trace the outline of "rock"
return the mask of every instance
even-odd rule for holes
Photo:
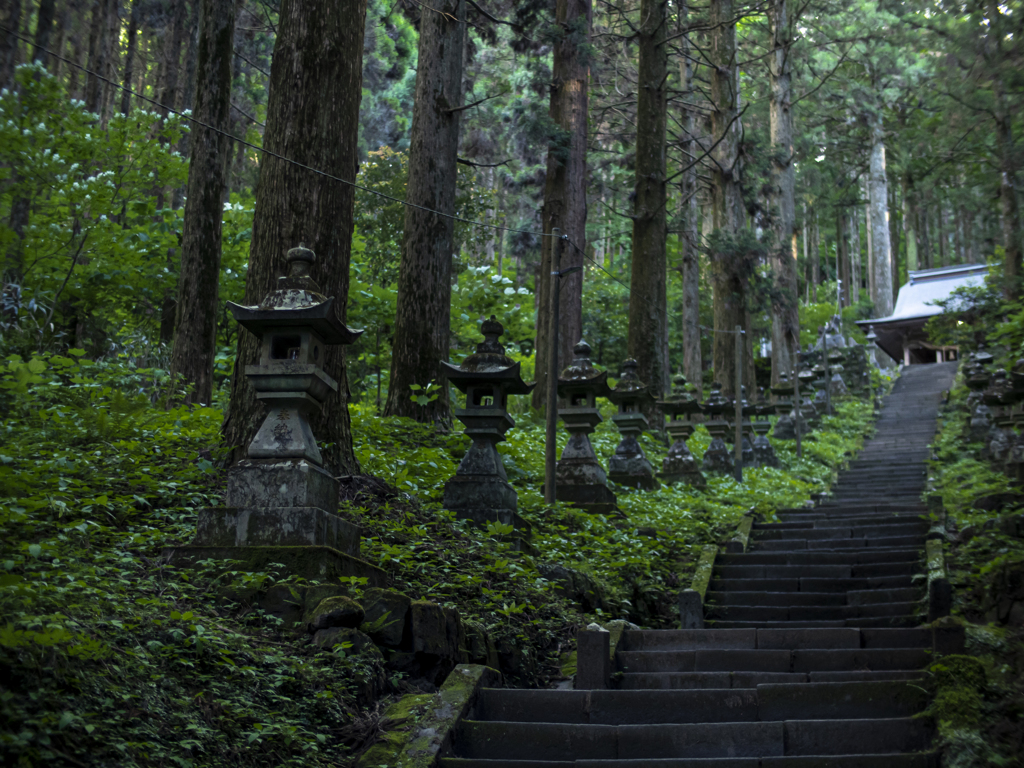
[[[413,647],[414,652],[432,655],[438,657],[452,657],[448,635],[447,618],[443,609],[431,601],[413,601],[410,606],[411,612],[411,627]]]
[[[318,630],[313,637],[313,642],[322,648],[330,649],[337,645],[350,645],[343,650],[350,654],[359,654],[371,649],[379,656],[380,654],[370,637],[357,629],[349,627],[339,627],[335,626]]]
[[[378,644],[393,648],[404,648],[412,642],[408,627],[410,608],[413,600],[401,592],[377,588],[366,590],[363,596],[363,603],[365,610],[365,617],[360,629],[370,635]]]
[[[470,663],[485,665],[493,669],[499,669],[500,661],[495,644],[482,625],[475,622],[464,622],[466,633],[467,647]]]
[[[306,614],[304,620],[311,632],[334,627],[345,627],[354,628],[359,626],[363,621],[365,613],[363,607],[353,599],[344,596],[328,597],[321,601],[314,610]]]
[[[458,663],[468,663],[467,639],[464,625],[456,609],[452,608],[443,608],[446,625],[447,646],[449,651],[449,658]]]
[[[580,571],[559,564],[549,563],[540,563],[536,566],[543,577],[555,583],[557,592],[582,606],[585,611],[603,610],[608,607],[603,590],[598,582],[590,576]]]
[[[258,601],[259,607],[267,613],[280,619],[284,627],[291,629],[294,625],[302,620],[304,607],[306,587],[298,587],[288,584],[274,584],[268,588],[266,592]]]
[[[305,613],[309,613],[319,605],[325,598],[340,596],[347,596],[349,591],[347,588],[340,585],[317,585],[306,588],[304,600]]]

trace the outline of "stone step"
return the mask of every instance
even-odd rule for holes
[[[878,754],[921,751],[929,746],[934,730],[931,722],[918,718],[883,718],[875,719],[809,720],[682,724],[604,725],[465,720],[461,724],[457,738],[459,756],[463,758],[546,761],[614,760],[674,758],[686,754],[689,758],[798,756]]]
[[[862,629],[850,628],[828,629],[756,629],[710,629],[678,630],[635,630],[625,632],[620,643],[620,652],[655,651],[685,651],[715,649],[777,649],[792,650],[804,648],[824,649],[835,648],[855,649],[900,648],[932,648],[931,629]]]
[[[623,674],[620,683],[623,690],[698,690],[727,688],[740,689],[768,684],[791,684],[804,685],[814,682],[861,682],[921,680],[925,673],[919,670],[903,670],[877,671],[857,670],[853,671],[825,671],[806,673],[722,672],[631,673]]]
[[[857,606],[844,605],[840,606],[776,605],[763,605],[756,602],[744,605],[738,604],[723,605],[711,604],[706,615],[708,619],[738,621],[766,621],[770,622],[865,619],[883,617],[901,617],[917,613],[921,607],[918,602],[896,603],[880,603]]]
[[[705,601],[713,605],[808,606],[862,606],[882,604],[917,602],[925,596],[924,587],[903,589],[851,591],[846,593],[836,592],[822,592],[818,593],[753,591],[745,592],[708,590]]]
[[[764,564],[734,565],[716,565],[713,574],[714,578],[729,579],[745,579],[826,578],[839,580],[888,576],[910,575],[919,572],[920,566],[915,562],[896,563],[840,564],[829,565],[825,564],[780,565]]]
[[[918,564],[922,562],[922,551],[914,548],[872,548],[868,550],[836,553],[804,551],[800,550],[789,552],[770,552],[754,551],[743,553],[720,553],[716,559],[716,564],[725,565],[756,564],[792,565],[817,564],[841,564],[845,565],[888,563],[898,562]]]
[[[679,651],[653,651],[623,652],[616,655],[623,673],[727,672],[749,672],[799,673],[820,671],[889,670],[908,670],[919,669],[929,664],[930,656],[929,650],[920,648],[898,649],[831,648],[827,649],[714,649]]]
[[[758,529],[756,540],[852,538],[865,538],[907,536],[927,533],[931,524],[924,520],[909,520],[899,523],[891,523],[884,525],[863,525],[853,526],[835,521],[830,525],[816,525],[811,528],[796,529],[792,528],[774,528]]]
[[[838,579],[834,578],[800,577],[780,578],[713,578],[710,587],[716,591],[758,591],[763,590],[775,592],[785,591],[796,592],[842,592],[887,589],[907,588],[913,586],[913,577],[909,575],[898,576]]]
[[[540,761],[471,759],[450,757],[439,758],[438,765],[442,768],[939,768],[939,753],[904,753],[848,756],[809,756],[729,758],[683,758],[616,760]]]
[[[764,628],[787,628],[791,627],[810,628],[837,628],[841,627],[870,628],[909,628],[918,627],[924,622],[924,617],[917,615],[902,615],[871,618],[857,618],[841,620],[774,621],[747,621],[726,619],[709,622],[712,627],[725,629]]]
[[[835,515],[824,513],[817,516],[805,515],[798,519],[781,522],[773,522],[755,523],[752,527],[753,531],[768,530],[791,530],[795,531],[828,527],[839,525],[848,525],[852,527],[861,525],[874,526],[900,526],[927,519],[918,513],[902,515],[890,514],[864,515],[851,514]]]
[[[751,546],[755,549],[761,549],[766,552],[779,552],[809,550],[858,550],[903,548],[908,547],[924,550],[927,537],[922,534],[914,536],[890,537],[882,537],[871,539],[778,539],[774,541],[761,542],[755,541]]]

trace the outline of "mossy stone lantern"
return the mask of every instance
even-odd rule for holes
[[[657,403],[664,414],[669,418],[666,429],[673,442],[663,463],[663,470],[659,474],[659,478],[665,483],[680,482],[702,489],[706,486],[706,480],[700,470],[701,464],[689,449],[686,443],[695,430],[695,425],[690,419],[703,411],[702,406],[690,391],[685,376],[679,374],[673,378],[673,391],[670,397]]]
[[[713,418],[706,422],[705,426],[712,438],[703,458],[703,466],[706,471],[732,473],[734,469],[734,459],[733,454],[727,447],[724,439],[729,429],[729,422],[724,418],[725,414],[733,409],[733,402],[724,396],[721,391],[722,386],[718,381],[711,384],[711,389],[708,399],[704,405],[704,410]]]
[[[792,398],[796,389],[786,373],[781,373],[779,377],[779,383],[770,389],[775,399],[774,412],[779,415],[772,435],[777,439],[792,440],[796,439],[796,424],[792,414],[793,410],[793,403]]]
[[[753,430],[756,435],[753,442],[754,466],[771,467],[779,467],[779,461],[767,436],[772,427],[768,417],[777,411],[776,406],[766,401],[762,396],[761,401],[754,407],[758,420],[753,422]]]
[[[256,397],[268,406],[268,412],[242,459],[228,470],[226,506],[199,510],[196,539],[189,546],[174,548],[169,557],[175,560],[227,559],[244,561],[251,568],[262,570],[272,563],[282,564],[291,575],[330,581],[349,576],[367,577],[372,585],[383,585],[385,572],[359,559],[360,529],[337,515],[339,485],[332,472],[325,468],[308,420],[312,413],[321,409],[339,385],[324,369],[327,346],[352,344],[362,332],[347,327],[337,316],[335,299],[324,296],[309,273],[316,254],[301,245],[287,252],[287,274],[279,278],[276,287],[256,307],[227,303],[234,318],[261,341],[259,364],[246,366],[244,372],[256,391]]]
[[[637,372],[638,364],[635,359],[627,359],[622,366],[622,373],[608,397],[618,407],[618,412],[612,418],[622,438],[609,462],[609,479],[624,486],[649,490],[658,487],[653,468],[639,444],[638,437],[650,426],[644,411],[645,406],[653,404],[654,400],[649,391],[649,387],[640,379]]]
[[[334,299],[323,296],[308,272],[316,257],[311,250],[301,246],[288,251],[289,275],[279,278],[277,290],[271,292],[258,306],[252,307],[228,302],[229,309],[239,324],[261,339],[259,364],[246,366],[245,373],[257,392],[257,398],[267,404],[269,412],[247,450],[249,459],[303,459],[320,467],[323,463],[308,421],[309,414],[322,407],[327,397],[338,389],[338,383],[323,370],[327,345],[349,345],[363,333],[346,327],[336,316]]]
[[[607,383],[607,371],[596,368],[590,359],[591,347],[583,339],[574,346],[572,363],[561,372],[558,379],[559,415],[569,433],[569,438],[556,466],[556,500],[568,502],[588,512],[610,514],[616,512],[616,496],[607,486],[607,476],[593,449],[589,436],[602,420],[596,399],[609,396],[610,390]]]
[[[441,365],[449,382],[466,395],[465,407],[455,409],[455,416],[465,424],[465,434],[473,440],[454,476],[445,485],[443,505],[458,516],[484,526],[492,521],[522,529],[524,525],[517,515],[517,494],[509,482],[497,446],[515,423],[507,411],[508,396],[529,394],[535,385],[525,383],[520,376],[520,364],[507,356],[504,346],[499,340],[505,330],[493,315],[480,326],[484,339],[459,367],[442,361]]]

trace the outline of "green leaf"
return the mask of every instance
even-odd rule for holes
[[[33,557],[38,558],[40,555],[42,550],[40,544],[31,544],[28,548],[29,554]]]

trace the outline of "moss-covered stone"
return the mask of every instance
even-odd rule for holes
[[[501,677],[495,670],[479,665],[459,665],[448,677],[437,694],[404,696],[386,710],[383,721],[385,732],[383,738],[364,753],[355,764],[355,768],[377,768],[384,765],[394,768],[428,768],[434,765],[437,757],[448,749],[453,732],[459,720],[471,714],[477,694],[481,688],[500,685]]]
[[[383,659],[382,656],[370,637],[357,629],[349,627],[331,627],[318,630],[313,637],[313,642],[326,649],[330,649],[337,645],[342,645],[346,653],[359,654],[370,649]]]
[[[348,588],[340,585],[328,584],[321,584],[307,587],[305,593],[304,608],[307,613],[314,609],[324,600],[330,597],[345,596],[350,592]]]
[[[381,645],[394,648],[403,648],[411,642],[409,623],[409,616],[412,600],[401,592],[373,587],[365,592],[362,600],[365,610],[364,623],[360,628]]]
[[[448,636],[447,618],[442,608],[433,602],[427,601],[412,601],[410,606],[411,616],[411,626],[413,649],[416,653],[421,653],[439,657],[449,658],[453,656],[450,646]]]
[[[302,618],[311,632],[334,627],[345,627],[354,628],[359,626],[363,621],[365,613],[363,608],[358,602],[346,596],[337,596],[324,599],[310,612]]]
[[[948,655],[932,664],[929,669],[935,689],[935,697],[928,711],[944,728],[972,728],[978,725],[982,715],[983,695],[988,680],[985,668],[981,661],[973,656],[961,655]]]

